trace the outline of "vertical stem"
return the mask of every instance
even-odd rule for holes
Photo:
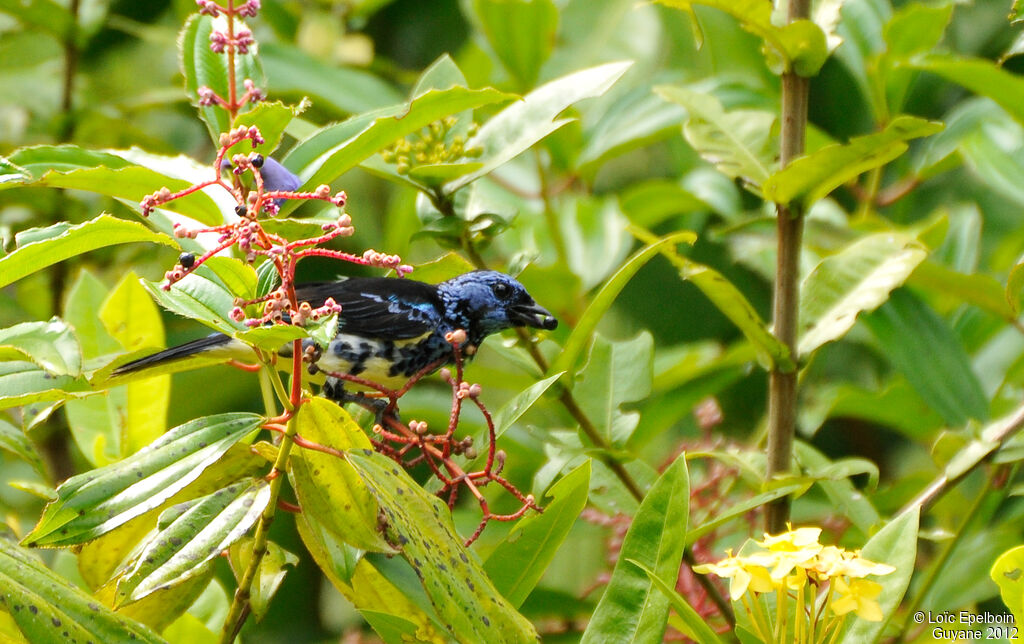
[[[225,13],[227,18],[227,34],[230,45],[226,47],[228,70],[227,69],[229,94],[228,99],[228,111],[233,124],[239,108],[237,102],[236,56],[234,41],[235,37],[235,13],[234,0],[228,0]]]
[[[798,285],[800,252],[803,227],[803,214],[799,206],[790,204],[777,204],[777,253],[776,280],[773,301],[774,335],[789,348],[791,356],[796,357],[799,292]],[[797,370],[785,371],[775,365],[770,374],[769,397],[769,424],[767,446],[767,479],[789,470],[795,429],[797,402]],[[807,116],[809,81],[789,70],[782,77],[782,109],[780,163],[783,168],[803,153]],[[766,530],[771,533],[782,532],[789,517],[789,498],[781,498],[768,505],[766,516]],[[789,0],[788,22],[809,17],[810,0]]]

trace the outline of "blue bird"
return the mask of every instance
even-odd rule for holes
[[[451,364],[454,359],[452,348],[445,335],[458,329],[466,331],[465,355],[471,355],[487,336],[513,327],[556,328],[558,323],[552,314],[537,304],[517,280],[500,272],[479,270],[467,273],[435,285],[407,279],[354,277],[335,282],[301,285],[296,288],[297,299],[318,308],[330,297],[341,306],[336,334],[316,364],[320,371],[353,375],[393,389],[431,364]],[[255,354],[247,345],[224,334],[214,334],[123,365],[112,373],[116,376],[200,354],[222,359],[250,360]],[[332,399],[350,400],[343,390],[346,381],[328,377],[324,392]],[[279,351],[281,356],[291,356],[292,345],[288,344]],[[312,346],[312,340],[305,340],[305,347]]]

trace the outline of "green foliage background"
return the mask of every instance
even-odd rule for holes
[[[1024,286],[1024,88],[1018,8],[1006,2],[906,2],[883,0],[820,0],[813,15],[821,31],[785,35],[765,17],[768,3],[605,0],[473,0],[332,2],[265,0],[253,27],[269,100],[305,106],[284,128],[276,158],[298,164],[321,150],[307,140],[320,126],[408,101],[432,64],[434,82],[464,75],[466,85],[524,95],[545,83],[601,64],[632,61],[596,98],[565,100],[558,128],[536,121],[538,143],[454,194],[451,213],[375,155],[330,181],[346,192],[357,235],[336,248],[399,253],[427,282],[459,263],[427,264],[447,253],[512,272],[564,323],[539,345],[551,368],[543,373],[513,336],[490,339],[467,371],[494,411],[528,390],[529,410],[513,415],[502,438],[510,481],[541,499],[557,480],[568,534],[530,593],[498,588],[551,641],[576,641],[592,616],[596,636],[615,639],[623,622],[598,608],[617,597],[593,586],[607,567],[609,529],[573,518],[584,467],[590,467],[589,506],[604,513],[633,516],[641,506],[608,464],[622,464],[648,497],[645,527],[625,548],[642,553],[659,534],[672,534],[712,558],[760,533],[759,515],[742,518],[770,497],[793,493],[793,522],[825,526],[831,540],[860,548],[937,478],[954,482],[922,513],[915,568],[906,596],[891,603],[882,635],[926,638],[908,618],[913,610],[1006,610],[999,592],[1019,617],[1020,586],[988,576],[999,555],[1021,544],[1021,441],[996,420],[1021,410],[1024,381],[1021,291]],[[108,151],[165,175],[186,174],[214,157],[210,136],[185,92],[175,41],[194,3],[75,1],[76,28],[66,1],[0,2],[0,344],[0,511],[18,539],[33,529],[56,485],[71,475],[123,459],[171,428],[205,415],[265,410],[255,377],[221,365],[161,376],[100,395],[74,377],[117,354],[176,344],[207,332],[193,321],[158,310],[136,277],[158,281],[181,252],[146,228],[101,228],[99,235],[123,234],[127,243],[65,254],[69,261],[18,274],[12,252],[34,240],[32,228],[92,221],[101,213],[137,223],[138,201],[112,163],[83,150]],[[305,550],[297,521],[278,517],[270,535],[285,576],[262,621],[248,620],[243,641],[330,641],[369,622],[387,639],[388,619],[355,612]],[[792,357],[769,333],[775,250],[774,201],[806,205],[799,351]],[[204,641],[220,630],[235,583],[227,561],[220,560],[162,614],[125,611],[172,641]],[[799,367],[797,474],[781,481],[763,480],[767,365]],[[811,75],[808,157],[783,170],[777,168],[780,64]],[[47,568],[91,593],[113,567],[90,546],[41,553]],[[448,388],[435,380],[419,384],[403,401],[402,414],[444,427],[450,405]],[[714,503],[675,500],[666,490],[697,489],[715,464],[731,467],[730,485],[717,489]],[[473,549],[493,579],[512,574],[488,558],[512,527],[492,523]],[[569,390],[606,445],[596,450],[560,394]],[[56,381],[52,389],[15,380],[27,357]],[[338,265],[311,260],[300,266],[300,281],[332,279]],[[55,317],[67,322],[28,339],[15,326]],[[465,503],[453,515],[464,536],[479,520],[479,508]],[[479,103],[474,121],[485,124],[510,103]],[[0,610],[0,642],[21,641],[13,621]],[[635,615],[641,634],[665,628],[657,613]],[[481,435],[483,420],[468,413],[459,432]],[[892,548],[913,560],[913,534]],[[68,342],[80,348],[81,365],[66,364]],[[46,174],[78,165],[97,169],[91,174]],[[65,160],[46,145],[77,145]],[[492,504],[511,512],[514,500],[495,494]],[[665,470],[683,448],[690,460]],[[389,571],[389,559],[371,554],[378,569]],[[653,570],[663,581],[674,582],[674,570]],[[389,578],[411,580],[392,565]]]

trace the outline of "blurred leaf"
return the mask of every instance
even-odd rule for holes
[[[618,98],[602,115],[599,121],[585,132],[586,142],[577,159],[578,171],[590,176],[596,173],[603,161],[633,149],[648,145],[673,133],[686,117],[686,112],[681,106],[668,103],[651,93],[647,87],[641,87]]]
[[[764,198],[786,205],[800,199],[806,208],[823,198],[839,187],[865,172],[885,165],[909,149],[906,140],[928,136],[940,131],[944,126],[940,123],[905,115],[894,118],[882,132],[852,138],[847,144],[832,144],[795,160],[786,167],[772,174],[764,185]]]
[[[590,478],[590,461],[587,460],[552,486],[546,496],[552,499],[545,507],[543,514],[530,514],[519,521],[505,538],[491,553],[484,564],[484,569],[500,593],[515,607],[520,607],[534,588],[550,564],[586,504]]]
[[[28,362],[0,362],[0,409],[40,402],[66,400],[66,399],[92,395],[96,392],[84,377],[54,376]]]
[[[98,312],[101,320],[108,333],[129,351],[145,348],[159,348],[165,345],[163,322],[159,311],[133,271],[128,271],[106,300]],[[170,397],[170,377],[165,375],[132,382],[125,385],[124,406],[111,405],[107,426],[118,429],[121,456],[132,454],[159,437],[166,429],[167,413]]]
[[[690,191],[674,182],[657,179],[652,179],[635,184],[620,193],[620,208],[633,225],[649,229],[657,226],[674,215],[710,210],[710,206]]]
[[[662,641],[669,613],[669,598],[655,590],[652,582],[637,564],[650,569],[667,584],[674,585],[677,578],[686,540],[689,509],[689,485],[686,458],[683,453],[666,469],[643,499],[624,538],[621,551],[610,581],[581,640],[583,644],[594,642]]]
[[[830,479],[821,478],[816,483],[825,493],[834,511],[849,519],[864,535],[871,534],[872,529],[881,522],[881,517],[869,499],[868,496],[855,487],[848,477],[841,476]],[[826,456],[807,443],[798,440],[794,446],[795,456],[801,467],[819,475],[827,472],[831,463]],[[877,466],[873,473],[877,479]]]
[[[52,0],[0,0],[0,11],[12,16],[25,26],[35,28],[49,33],[63,41],[71,34],[74,23],[74,19],[66,7]]]
[[[596,286],[617,269],[629,251],[632,241],[626,232],[627,220],[620,210],[616,201],[596,198],[575,199],[574,208],[569,206],[560,214],[559,223],[570,268],[580,279],[584,289],[588,290]]]
[[[1019,290],[1017,299],[1010,296],[1015,280],[1024,276],[1015,278],[1016,267],[1010,274],[1005,288],[991,275],[982,273],[966,274],[954,271],[939,263],[927,260],[918,265],[907,281],[909,285],[927,290],[933,297],[953,299],[957,304],[964,303],[972,305],[1007,320],[1015,318],[1015,309],[1011,309],[1011,304],[1019,308]],[[1020,282],[1019,286],[1024,290],[1024,282]]]
[[[158,506],[198,477],[208,467],[215,462],[233,445],[262,424],[262,417],[251,414],[231,413],[200,418],[172,429],[155,442],[123,460],[109,466],[71,477],[58,488],[58,499],[47,505],[38,524],[22,541],[34,547],[70,545],[89,541]]]
[[[883,616],[888,616],[888,620],[873,622],[863,619],[848,620],[841,630],[840,642],[844,644],[859,644],[876,641],[889,621],[895,614],[906,591],[913,573],[917,554],[919,515],[919,508],[909,511],[895,517],[870,539],[861,550],[861,555],[871,561],[893,565],[895,572],[874,579],[883,586],[878,601]]]
[[[949,425],[961,426],[970,418],[985,420],[988,416],[988,402],[964,349],[944,321],[918,298],[903,290],[896,290],[890,296],[889,301],[874,312],[862,318],[879,342],[883,353],[897,370],[903,373],[914,388],[931,407],[938,411]],[[924,355],[930,357],[926,362],[919,359]]]
[[[1024,18],[1024,0],[1014,0],[1010,13],[1008,17],[1012,25],[1018,25]]]
[[[335,535],[347,543],[360,549],[381,552],[392,552],[391,548],[379,531],[377,503],[356,469],[346,460],[336,455],[300,447],[292,453],[290,474],[299,504]],[[303,439],[338,450],[372,447],[369,440],[347,413],[335,403],[322,398],[313,398],[300,407],[295,420],[297,432]]]
[[[616,62],[578,71],[551,81],[532,91],[500,112],[481,127],[476,135],[466,143],[466,148],[480,148],[484,151],[478,160],[484,164],[482,168],[461,177],[443,186],[445,193],[451,194],[513,159],[549,134],[568,123],[570,119],[557,118],[565,109],[584,99],[603,95],[631,66],[632,62]]]
[[[185,80],[185,92],[189,101],[198,108],[200,118],[204,121],[216,147],[221,134],[230,130],[231,124],[228,111],[217,105],[199,105],[198,89],[202,87],[210,88],[224,100],[231,100],[228,82],[228,54],[212,52],[210,37],[214,30],[226,31],[226,17],[215,18],[206,15],[193,14],[187,21],[180,33],[178,41],[179,61]],[[236,52],[234,56],[235,68],[234,73],[239,82],[238,91],[242,91],[240,80],[251,79],[257,87],[265,87],[265,82],[259,60],[255,54],[256,47],[252,47],[246,54]],[[236,16],[234,25],[235,33],[249,28]]]
[[[282,93],[313,97],[319,107],[330,107],[342,113],[360,113],[396,103],[402,99],[401,94],[390,85],[371,73],[356,68],[327,64],[305,53],[297,47],[270,42],[261,42],[259,46],[259,56],[268,78],[268,89],[273,95]]]
[[[999,139],[1005,134],[992,132],[988,128],[981,127],[966,134],[958,141],[958,148],[967,166],[971,168],[982,183],[1014,202],[1019,207],[1024,204],[1024,184],[1019,183],[1024,177],[1024,166],[1010,150],[1006,149],[1006,142]]]
[[[717,98],[711,95],[680,87],[668,86],[657,86],[654,91],[664,99],[682,105],[689,114],[683,126],[683,132],[690,145],[707,161],[713,164],[722,173],[732,178],[740,178],[758,194],[776,166],[776,143],[772,133],[776,117],[773,113],[756,110],[734,110],[726,112]]]
[[[164,187],[174,192],[187,188],[191,183],[164,168],[155,168],[139,161],[128,158],[126,152],[110,152],[89,150],[71,145],[47,146],[43,145],[19,149],[6,158],[0,157],[0,190],[27,185],[37,187],[70,188],[109,196],[137,203],[144,197]],[[204,191],[198,191],[179,199],[162,204],[161,208],[180,213],[206,224],[213,225],[222,223],[223,217],[215,202]],[[153,155],[154,158],[172,159]]]
[[[41,475],[46,479],[46,470],[32,442],[20,428],[7,421],[4,417],[0,416],[0,449],[14,455],[21,460],[31,465]]]
[[[800,324],[799,354],[805,357],[824,344],[840,338],[851,328],[860,313],[874,310],[888,299],[890,292],[902,284],[928,254],[912,236],[895,233],[875,233],[861,238],[836,253],[822,260],[805,279],[801,287],[799,320]]]
[[[47,322],[26,322],[0,330],[0,361],[28,359],[54,375],[65,376],[77,376],[81,374],[82,356],[79,344],[70,327],[62,320],[56,317]]]
[[[262,479],[243,479],[208,496],[190,503],[187,510],[168,524],[163,526],[146,542],[128,573],[118,581],[116,603],[120,605],[139,600],[156,591],[176,586],[203,572],[207,564],[238,540],[255,524],[271,499],[269,483]]]
[[[559,18],[558,9],[552,0],[473,0],[472,7],[490,46],[504,66],[516,80],[520,88],[530,88],[536,83],[541,66],[550,55],[554,46]]]
[[[390,459],[368,449],[348,451],[349,458],[377,499],[386,522],[385,534],[389,542],[400,546],[400,553],[412,566],[419,577],[431,602],[451,634],[458,640],[489,642],[526,642],[536,640],[534,626],[518,613],[498,592],[473,555],[462,546],[462,539],[455,531],[448,509],[442,501],[424,490]]]
[[[91,220],[71,227],[64,223],[41,229],[34,229],[37,237],[32,241],[20,245],[15,250],[0,258],[0,288],[24,277],[63,260],[97,249],[117,244],[147,241],[177,247],[176,242],[168,236],[150,231],[140,223],[123,220],[107,215],[101,215]]]
[[[1024,577],[1024,544],[1011,549],[1005,552],[993,563],[989,575],[999,588],[1000,596],[1004,604],[1010,611],[1018,624],[1024,621]]]
[[[266,545],[267,550],[260,562],[251,589],[250,601],[254,617],[260,622],[265,616],[271,600],[279,588],[289,568],[296,567],[300,558],[270,540]],[[240,580],[251,560],[254,540],[248,538],[237,542],[230,549],[229,559],[235,572],[236,579]]]
[[[710,644],[723,643],[718,636],[708,625],[703,617],[696,612],[683,596],[676,591],[674,584],[666,583],[652,570],[633,559],[626,560],[641,569],[646,575],[655,588],[669,600],[676,613],[683,621],[685,625],[690,631],[688,635],[703,644]]]
[[[574,396],[593,423],[599,434],[611,445],[621,447],[628,441],[640,421],[640,413],[636,411],[622,411],[622,405],[643,400],[650,394],[653,375],[652,366],[654,347],[651,333],[644,332],[627,341],[610,341],[599,334],[595,335],[587,363],[580,371],[581,377],[573,389]]]
[[[951,55],[932,54],[915,58],[907,64],[916,68],[932,72],[961,85],[979,95],[988,97],[997,103],[1004,109],[1019,123],[1024,124],[1024,79],[989,60]]]
[[[743,517],[751,511],[777,499],[792,495],[797,498],[810,487],[811,482],[801,482],[799,483],[783,483],[767,491],[744,500],[737,502],[723,510],[716,511],[712,517],[689,530],[686,539],[687,545],[691,545],[703,536],[733,520]]]
[[[306,187],[328,183],[388,145],[442,118],[461,111],[509,100],[513,96],[491,88],[476,90],[456,86],[443,90],[430,90],[408,103],[382,109],[352,118],[342,123],[325,127],[295,146],[284,159],[284,164],[304,178]]]
[[[0,585],[5,589],[3,594],[5,609],[14,619],[20,629],[31,642],[59,642],[70,641],[121,642],[130,640],[158,644],[164,640],[144,626],[117,614],[102,606],[92,597],[45,567],[42,563],[3,536],[0,540]]]
[[[713,7],[727,13],[737,20],[743,29],[758,36],[764,41],[769,67],[778,74],[791,70],[802,76],[815,76],[829,55],[825,35],[818,26],[809,20],[797,20],[780,27],[772,22],[772,5],[756,0],[656,0],[661,4],[683,10],[692,10],[693,5]]]
[[[741,291],[719,272],[709,267],[691,260],[679,254],[671,247],[662,247],[661,253],[678,268],[683,279],[691,282],[701,290],[711,301],[744,335],[754,347],[762,366],[773,365],[784,371],[794,370],[795,366],[787,347],[770,333],[766,324]],[[654,238],[649,232],[634,228],[632,232],[642,241],[649,242]]]
[[[569,338],[564,344],[561,352],[548,368],[548,374],[560,372],[575,372],[576,365],[598,323],[604,316],[621,291],[640,268],[664,248],[673,246],[680,243],[693,243],[696,238],[695,233],[684,231],[658,239],[643,240],[649,244],[630,257],[614,275],[606,281],[577,322]]]

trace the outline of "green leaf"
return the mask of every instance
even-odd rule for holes
[[[30,360],[52,374],[62,376],[77,376],[81,374],[82,360],[81,348],[72,330],[64,321],[54,317],[48,322],[26,322],[0,330],[0,361],[15,360]]]
[[[612,103],[593,127],[588,127],[584,134],[586,141],[576,162],[577,169],[589,177],[595,174],[605,160],[653,143],[677,132],[686,115],[686,111],[679,105],[669,104],[654,94],[646,86],[635,89],[618,98]]]
[[[289,568],[296,567],[300,558],[271,541],[266,544],[267,550],[260,562],[250,592],[250,605],[257,621],[261,621],[266,614],[270,601],[278,590]],[[253,548],[253,539],[247,538],[235,543],[229,551],[229,558],[237,580],[241,579],[251,560]]]
[[[932,72],[961,85],[979,95],[989,97],[1004,109],[1019,123],[1024,124],[1024,79],[989,60],[949,55],[932,54],[912,59],[908,64],[916,68]]]
[[[234,306],[235,295],[225,287],[222,280],[213,272],[213,266],[203,265],[194,272],[172,285],[170,290],[165,291],[160,283],[143,280],[143,284],[152,297],[163,307],[182,316],[197,320],[222,333],[229,335],[248,330],[243,324],[228,317],[229,313]]]
[[[21,460],[31,465],[37,472],[45,477],[46,471],[34,445],[25,433],[19,428],[0,416],[0,449],[14,455]]]
[[[589,490],[590,472],[589,459],[551,486],[546,496],[552,499],[544,508],[543,514],[532,514],[521,519],[500,544],[491,552],[484,565],[484,569],[498,590],[513,606],[520,607],[532,591],[548,567],[586,504]]]
[[[888,621],[895,615],[913,574],[917,552],[919,517],[919,509],[915,508],[894,518],[865,544],[861,552],[862,556],[871,561],[892,565],[897,569],[891,574],[877,577],[875,580],[883,586],[878,601],[882,614],[887,617],[887,621],[873,622],[862,619],[854,619],[846,622],[839,641],[845,644],[859,644],[876,641],[883,631]]]
[[[257,327],[241,333],[237,333],[236,337],[246,343],[275,354],[286,344],[298,339],[310,337],[305,328],[289,324],[273,324],[275,325]]]
[[[499,437],[507,430],[561,377],[562,373],[557,373],[535,383],[525,390],[521,392],[499,409],[494,416],[495,438]]]
[[[466,143],[466,148],[481,148],[483,152],[479,158],[483,165],[480,169],[460,177],[444,186],[444,192],[451,194],[513,159],[549,134],[568,123],[570,119],[557,118],[565,109],[584,99],[603,95],[631,66],[632,62],[615,62],[572,73],[549,82],[536,89],[500,112],[481,127],[476,135]]]
[[[230,100],[228,81],[228,57],[226,53],[214,53],[210,47],[210,36],[216,27],[220,31],[226,31],[226,19],[222,17],[216,19],[205,15],[193,14],[185,24],[179,36],[178,45],[181,69],[185,80],[185,90],[188,100],[198,108],[200,117],[205,123],[215,146],[218,145],[220,134],[229,130],[231,126],[228,111],[217,105],[200,106],[197,90],[201,87],[209,87],[225,100]],[[242,91],[241,80],[251,79],[257,87],[263,87],[265,83],[259,61],[253,46],[247,54],[235,53],[235,78],[239,80],[238,91]],[[236,17],[234,27],[236,33],[248,27]]]
[[[994,276],[982,273],[966,274],[955,271],[935,261],[927,260],[918,265],[907,281],[909,285],[927,290],[930,296],[944,300],[953,300],[956,304],[967,303],[1007,320],[1014,318],[1019,310],[1019,296],[1013,298],[1011,288],[1016,286],[1015,280],[1024,280],[1024,275],[1020,275],[1016,266],[1011,271],[1005,289]],[[1019,281],[1019,287],[1024,290],[1024,281]]]
[[[667,584],[674,585],[679,569],[686,539],[689,508],[689,486],[686,459],[684,454],[678,457],[658,479],[643,500],[624,539],[621,551],[610,581],[581,640],[582,644],[597,642],[661,642],[668,619],[669,598],[657,591],[647,575],[630,560],[650,569]]]
[[[650,394],[653,375],[653,337],[645,331],[629,341],[612,342],[597,334],[594,339],[587,364],[580,370],[581,378],[573,388],[574,396],[600,433],[609,444],[620,447],[626,444],[639,423],[640,415],[637,411],[622,412],[622,405],[643,400]]]
[[[798,483],[784,483],[767,491],[729,506],[723,510],[716,511],[713,517],[690,529],[686,539],[687,545],[691,545],[701,537],[729,522],[747,515],[750,511],[760,507],[774,500],[790,495],[799,496],[810,487],[811,483],[806,482]]]
[[[39,561],[6,538],[0,537],[0,585],[4,590],[0,603],[30,642],[62,642],[73,641],[115,642],[136,641],[154,644],[161,644],[163,640],[144,626],[111,611],[85,592],[48,569]]]
[[[328,183],[388,145],[399,139],[417,131],[435,121],[458,112],[508,100],[513,96],[491,88],[476,90],[455,86],[444,90],[430,90],[409,102],[352,118],[345,122],[323,128],[294,147],[284,159],[284,164],[305,179],[305,187]]]
[[[167,414],[170,398],[170,376],[164,375],[130,382],[125,385],[123,405],[109,405],[108,427],[117,429],[121,456],[132,454],[159,437],[166,430]],[[132,351],[144,348],[164,347],[165,343],[163,323],[159,311],[133,271],[129,271],[110,294],[99,310],[99,316],[108,333],[118,341],[124,349]]]
[[[662,593],[671,603],[676,612],[690,630],[689,635],[703,644],[713,644],[723,642],[716,633],[709,627],[705,621],[675,589],[674,584],[669,584],[664,581],[652,570],[635,560],[629,558],[627,561],[642,570],[656,589]]]
[[[403,98],[399,92],[376,75],[360,69],[330,64],[307,54],[297,47],[269,42],[260,42],[259,56],[268,78],[268,88],[272,95],[286,94],[312,97],[318,107],[330,107],[342,113],[356,114],[394,104]]]
[[[54,376],[28,362],[0,362],[0,409],[40,402],[65,400],[95,394],[95,390],[84,377]]]
[[[1024,623],[1024,577],[1024,544],[1011,549],[1003,553],[993,564],[989,573],[991,578],[999,588],[1000,595],[1004,604],[1014,616],[1017,624]]]
[[[849,143],[829,145],[795,160],[786,167],[772,174],[764,185],[764,198],[780,203],[787,204],[800,200],[806,208],[823,198],[839,187],[865,172],[885,165],[908,149],[907,140],[931,135],[942,130],[941,123],[905,115],[894,118],[883,131],[850,139]]]
[[[72,31],[75,21],[67,7],[52,0],[0,0],[0,10],[12,16],[26,26],[42,30],[53,35],[59,40],[64,41]]]
[[[265,101],[259,103],[250,111],[239,114],[232,123],[232,127],[246,126],[247,127],[255,125],[259,130],[265,142],[256,146],[255,150],[265,156],[269,156],[278,148],[286,128],[293,118],[299,115],[302,111],[301,107],[292,107],[279,102],[269,102]],[[250,141],[242,141],[231,148],[225,158],[230,159],[233,154],[243,153],[248,154],[254,150]]]
[[[542,64],[551,54],[555,41],[559,18],[558,9],[551,0],[473,0],[473,11],[489,44],[503,65],[516,80],[520,88],[530,88],[536,83]]]
[[[836,513],[848,518],[865,536],[880,522],[880,515],[866,495],[854,486],[847,477],[830,480],[824,479],[818,480],[816,484],[824,491]],[[794,445],[794,453],[798,462],[803,469],[819,474],[825,473],[832,463],[821,453],[808,444],[798,440]],[[877,476],[877,467],[874,473]]]
[[[128,573],[117,582],[116,606],[137,601],[156,591],[166,589],[182,583],[204,572],[206,565],[246,534],[259,518],[269,502],[271,494],[269,483],[262,479],[244,479],[203,498],[190,502],[187,510],[168,524],[160,526],[158,531],[147,541]]]
[[[905,375],[908,381],[927,403],[939,413],[950,426],[961,426],[970,418],[985,420],[988,416],[988,402],[964,348],[943,319],[919,299],[904,290],[898,290],[891,294],[888,302],[876,311],[862,318],[879,342],[883,353],[894,366]],[[929,357],[928,361],[921,362],[922,354]]]
[[[1010,20],[1011,24],[1015,26],[1024,21],[1024,0],[1014,0],[1008,19]],[[1020,621],[1018,618],[1018,624]]]
[[[135,150],[104,152],[84,149],[73,145],[47,146],[43,145],[19,149],[6,158],[0,157],[0,190],[26,185],[37,187],[70,188],[109,196],[137,204],[144,197],[166,187],[173,192],[187,188],[190,184],[176,166],[181,165],[180,159],[143,154]],[[197,221],[211,225],[222,223],[223,217],[217,203],[203,191],[198,191],[179,199],[163,204],[161,208],[185,215]]]
[[[760,193],[762,187],[776,166],[775,138],[772,133],[776,115],[770,112],[746,109],[725,111],[717,98],[709,94],[672,86],[657,86],[654,91],[664,99],[682,105],[689,113],[683,127],[683,133],[690,145],[706,160],[727,176],[740,179],[756,193]]]
[[[759,361],[765,367],[773,365],[784,371],[795,370],[795,365],[789,353],[788,348],[769,332],[767,325],[743,294],[719,272],[705,265],[693,261],[679,254],[671,247],[663,247],[660,252],[678,268],[683,279],[691,282],[701,290],[711,301],[744,335],[754,347]],[[632,232],[641,240],[649,243],[654,237],[649,232],[634,228]]]
[[[301,447],[292,452],[290,473],[297,498],[304,511],[309,513],[337,537],[360,549],[381,552],[391,552],[392,548],[379,532],[377,503],[359,474],[347,460],[335,455]],[[314,398],[301,406],[295,419],[297,433],[304,439],[338,450],[372,447],[369,440],[347,412],[336,404],[323,398]]]
[[[607,280],[579,319],[557,358],[552,362],[548,370],[548,374],[574,372],[578,361],[597,325],[624,287],[639,270],[662,249],[681,243],[693,243],[696,239],[696,235],[688,230],[661,238],[643,239],[648,245],[630,257],[612,277]]]
[[[96,218],[78,225],[57,224],[45,229],[37,229],[40,239],[20,245],[15,250],[0,258],[0,288],[35,272],[64,260],[96,249],[118,244],[137,242],[155,242],[177,248],[177,243],[169,236],[153,232],[140,223],[123,220],[107,215],[101,215]]]
[[[478,642],[534,642],[537,636],[533,625],[516,611],[500,594],[481,568],[474,555],[463,547],[461,538],[455,530],[449,510],[441,500],[425,491],[402,469],[390,459],[368,450],[349,450],[349,458],[377,499],[386,522],[385,535],[390,543],[400,546],[400,553],[412,566],[443,623],[456,640]]]
[[[797,351],[803,358],[822,345],[842,337],[852,326],[860,313],[874,310],[888,299],[890,292],[901,285],[927,256],[925,248],[912,236],[884,231],[861,238],[820,262],[805,279],[801,287],[800,302],[800,337]]]
[[[47,505],[38,524],[24,539],[24,544],[32,546],[65,546],[89,541],[158,506],[194,480],[233,445],[262,424],[262,417],[244,413],[230,413],[196,419],[170,430],[153,443],[122,461],[68,479],[58,489],[58,498]]]
[[[808,20],[798,20],[780,27],[772,22],[773,5],[757,0],[656,0],[661,4],[691,12],[694,5],[713,7],[727,13],[737,20],[743,29],[761,38],[764,43],[769,66],[775,73],[780,74],[791,69],[801,76],[815,76],[829,55],[825,35],[817,25]]]

